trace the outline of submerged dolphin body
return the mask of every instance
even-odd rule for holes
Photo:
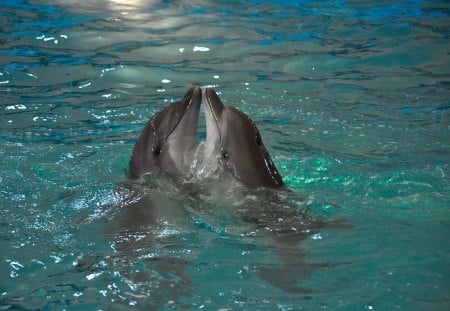
[[[130,176],[135,178],[147,173],[171,172],[184,171],[191,165],[197,145],[197,127],[201,98],[201,89],[198,87],[191,87],[181,101],[173,103],[164,108],[151,117],[136,143],[129,163],[130,169]]]
[[[232,107],[223,105],[216,92],[210,88],[205,88],[202,92],[202,100],[205,106],[205,113],[207,133],[205,152],[205,159],[217,159],[221,165],[237,179],[246,185],[276,188],[283,186],[283,181],[270,156],[262,141],[260,134],[254,122],[244,113]]]

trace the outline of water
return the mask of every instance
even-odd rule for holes
[[[449,184],[449,72],[449,5],[446,1],[229,1],[225,3],[208,1],[17,1],[1,3],[0,111],[1,155],[0,222],[0,304],[2,310],[150,309],[263,310],[339,309],[346,310],[448,310],[450,301]],[[214,86],[226,104],[241,108],[257,123],[264,141],[290,190],[276,193],[250,192],[227,184],[211,189],[200,183],[192,193],[187,186],[164,180],[149,190],[160,206],[171,206],[171,223],[153,223],[151,234],[130,227],[128,209],[116,190],[126,183],[125,171],[134,142],[150,116],[169,103],[181,98],[190,85]],[[270,211],[262,229],[250,221],[243,221],[241,210]],[[278,212],[287,217],[301,234],[275,233]],[[286,207],[301,214],[308,207],[307,216],[287,216],[281,212]],[[199,138],[205,137],[202,123]]]

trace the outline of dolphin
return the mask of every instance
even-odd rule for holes
[[[156,178],[151,187],[129,179],[117,193],[121,208],[115,215],[115,222],[107,224],[115,238],[114,244],[119,252],[147,255],[153,244],[162,242],[182,241],[190,237],[189,233],[205,229],[220,233],[223,219],[218,214],[237,219],[225,231],[242,236],[242,232],[251,232],[247,237],[266,243],[275,250],[281,260],[280,267],[259,263],[255,264],[257,272],[264,279],[290,293],[305,293],[305,289],[298,287],[298,281],[304,279],[317,268],[321,268],[326,265],[305,263],[305,252],[298,247],[299,243],[328,225],[328,222],[318,221],[309,216],[307,207],[295,193],[284,187],[283,181],[266,148],[256,125],[246,114],[237,109],[223,104],[213,88],[192,87],[181,101],[171,104],[151,117],[136,143],[130,161],[130,175],[135,178],[148,173],[183,173],[212,168],[214,173],[219,172],[218,182],[186,182],[180,183],[169,178]],[[156,248],[156,257],[152,257],[152,265],[157,267],[155,271],[168,272],[180,281],[161,286],[176,297],[186,289],[190,290],[191,284],[187,271],[190,259],[188,255],[180,260],[167,257],[164,251]],[[206,142],[197,143],[198,120],[200,105],[204,105],[206,128]],[[238,188],[229,183],[223,188],[224,173],[238,181]],[[216,167],[222,168],[214,171]]]
[[[205,158],[213,161],[217,160],[219,164],[235,178],[246,185],[261,187],[279,188],[283,186],[282,178],[274,164],[269,154],[262,141],[261,136],[254,122],[243,112],[233,107],[223,105],[215,90],[211,88],[204,88],[202,91],[202,101],[205,107],[206,131],[206,135]]]
[[[192,87],[187,92],[182,100],[171,104],[161,110],[151,117],[143,131],[140,135],[134,147],[129,164],[129,171],[130,177],[135,178],[147,173],[176,172],[186,172],[189,168],[192,162],[197,146],[197,132],[199,112],[201,101],[201,89],[198,87]]]

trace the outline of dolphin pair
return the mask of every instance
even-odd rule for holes
[[[211,163],[211,161],[245,185],[278,188],[283,186],[283,181],[262,141],[260,134],[254,122],[244,113],[232,107],[223,105],[214,89],[207,88],[191,87],[182,100],[171,104],[161,110],[151,117],[136,143],[130,161],[130,176],[136,178],[147,173],[170,172],[187,172],[192,166],[198,146],[197,139],[198,118],[201,103],[203,102],[205,108],[206,130],[206,140],[204,152],[204,158]]]

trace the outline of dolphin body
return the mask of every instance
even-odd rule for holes
[[[262,141],[260,134],[254,122],[244,113],[230,106],[224,106],[216,92],[210,88],[204,88],[203,92],[199,87],[192,87],[181,101],[173,103],[163,109],[151,117],[136,143],[130,161],[130,176],[135,178],[147,173],[170,172],[177,172],[186,173],[193,167],[194,157],[198,148],[197,137],[198,117],[201,101],[205,107],[206,131],[206,139],[203,157],[204,165],[220,167],[222,172],[227,172],[243,184],[249,186],[278,188],[284,185],[282,179]]]
[[[220,233],[223,219],[231,219],[229,225],[225,220],[225,232],[239,236],[244,235],[257,245],[269,245],[279,256],[281,266],[277,268],[262,262],[257,264],[256,273],[270,283],[292,293],[304,293],[305,289],[299,287],[298,281],[305,278],[322,264],[309,264],[304,261],[305,252],[298,247],[299,243],[329,224],[315,220],[309,216],[303,202],[295,193],[283,187],[283,181],[262,141],[260,134],[254,122],[244,113],[232,107],[223,105],[217,93],[211,88],[192,87],[182,100],[169,105],[152,116],[137,140],[130,161],[130,176],[116,192],[118,205],[122,208],[116,210],[108,222],[108,233],[114,237],[114,246],[120,254],[133,254],[146,257],[149,253],[156,254],[149,262],[155,271],[161,271],[175,276],[177,280],[174,284],[172,278],[157,280],[175,299],[180,295],[184,295],[192,289],[191,280],[186,272],[197,252],[201,252],[202,247],[194,248],[194,252],[179,259],[175,258],[163,248],[156,247],[162,240],[165,245],[179,246],[176,241],[188,241],[191,233],[204,229]],[[206,126],[206,141],[197,143],[198,115],[202,103],[204,107]],[[216,180],[203,177],[201,170],[213,172],[205,175]],[[146,174],[155,174],[154,178],[138,178]],[[200,176],[199,180],[185,179],[189,176]],[[180,180],[176,176],[184,178],[180,187]]]

